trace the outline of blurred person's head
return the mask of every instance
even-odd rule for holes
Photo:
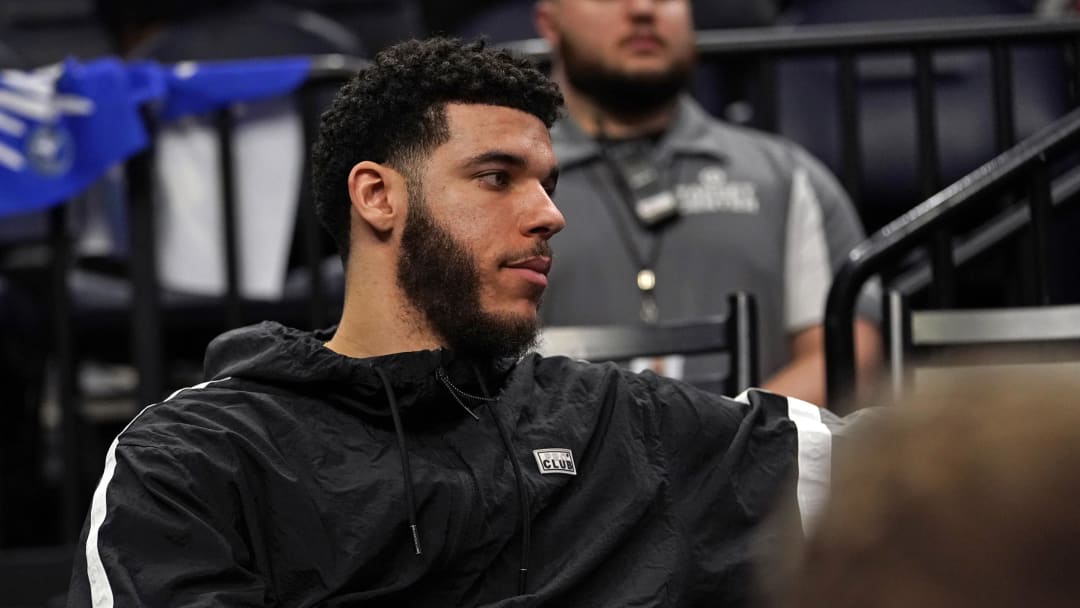
[[[688,84],[695,62],[694,28],[689,0],[541,0],[536,4],[535,21],[538,32],[553,49],[553,74],[569,97],[582,94],[606,112],[625,117],[648,114],[673,103],[676,97]]]
[[[527,60],[474,43],[437,39],[403,42],[380,53],[372,65],[344,86],[322,118],[319,139],[313,151],[313,181],[318,215],[334,239],[346,265],[346,305],[343,323],[387,323],[380,315],[396,311],[393,319],[417,348],[441,346],[480,355],[514,355],[532,344],[538,328],[537,310],[551,260],[548,239],[563,227],[563,218],[549,198],[556,181],[556,165],[548,132],[562,104],[558,88]]]
[[[1065,607],[1080,603],[1080,510],[1075,503],[1080,493],[1080,380],[1068,378],[1041,384],[1016,384],[985,375],[968,376],[960,383],[937,385],[933,391],[920,391],[916,402],[896,406],[882,423],[867,429],[839,464],[833,479],[831,498],[803,548],[791,582],[778,605],[787,608],[991,608],[1013,606]]]

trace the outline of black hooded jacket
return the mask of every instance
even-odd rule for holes
[[[799,484],[799,505],[806,509],[828,466],[828,431],[810,405],[793,416],[796,401],[757,391],[730,400],[660,377],[559,357],[538,356],[479,366],[440,349],[355,360],[323,347],[328,336],[264,323],[222,335],[207,350],[206,370],[211,380],[144,409],[112,444],[82,537],[69,595],[70,606],[744,606],[753,581],[750,570],[754,531],[789,483]]]

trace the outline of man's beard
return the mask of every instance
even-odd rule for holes
[[[662,72],[643,74],[628,74],[607,67],[579,50],[563,36],[559,44],[559,51],[567,78],[571,85],[593,100],[596,104],[615,115],[633,117],[659,109],[671,103],[687,86],[692,75],[693,59],[678,60]]]
[[[451,350],[479,358],[519,357],[535,344],[539,329],[537,316],[530,318],[484,311],[480,301],[480,272],[475,260],[468,250],[431,216],[419,184],[410,184],[409,209],[401,242],[402,253],[397,266],[397,281],[409,301],[426,319],[431,327]],[[506,261],[537,255],[551,255],[546,241],[530,251],[511,254]]]

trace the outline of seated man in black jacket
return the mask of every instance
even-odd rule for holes
[[[343,88],[324,118],[313,159],[318,211],[347,262],[344,311],[337,329],[309,334],[268,322],[222,335],[209,346],[205,367],[211,380],[145,409],[113,442],[89,514],[74,572],[68,605],[114,605],[657,606],[744,605],[750,593],[754,532],[791,482],[793,506],[807,519],[827,486],[833,418],[812,405],[753,390],[737,399],[716,396],[668,379],[565,358],[525,355],[538,330],[538,308],[553,257],[548,242],[564,225],[550,197],[558,178],[548,130],[562,103],[557,88],[525,60],[475,44],[436,39],[393,46]]]

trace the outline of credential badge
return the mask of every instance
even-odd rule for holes
[[[571,450],[560,448],[550,448],[546,449],[538,449],[533,451],[540,474],[559,474],[576,475],[576,468]]]

